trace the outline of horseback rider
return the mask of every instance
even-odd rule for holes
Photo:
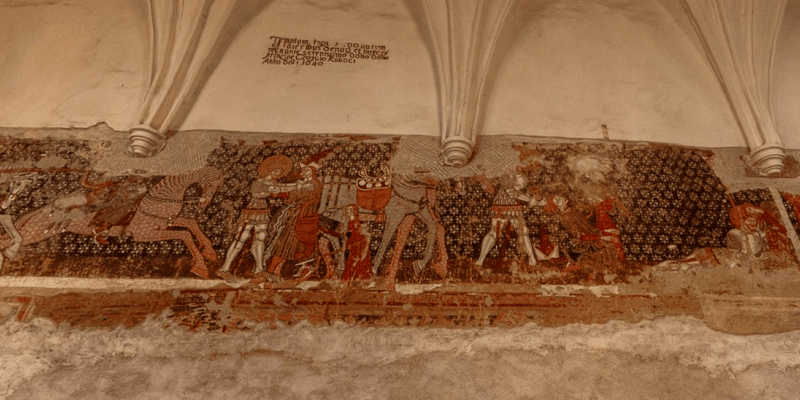
[[[107,181],[91,186],[92,191],[86,196],[87,200],[86,207],[88,213],[97,211],[90,222],[95,243],[104,245],[108,244],[108,230],[113,226],[123,224],[131,218],[137,209],[137,205],[147,191],[147,186],[143,184],[141,176],[129,176],[122,182]]]
[[[16,259],[20,247],[23,239],[15,227],[11,215],[6,214],[20,193],[21,193],[35,182],[36,178],[36,174],[17,174],[12,177],[6,197],[0,205],[0,225],[11,238],[11,245],[9,246],[0,253],[0,272],[2,272],[3,260],[7,258],[12,260]]]

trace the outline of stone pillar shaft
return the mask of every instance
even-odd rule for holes
[[[787,0],[682,0],[696,31],[701,39],[707,56],[723,88],[748,143],[751,161],[765,175],[777,175],[783,171],[785,154],[782,142],[775,128],[772,100],[772,70],[777,38]]]
[[[219,46],[219,40],[229,23],[230,17],[239,0],[149,0],[151,31],[151,61],[147,95],[143,102],[137,126],[130,130],[129,154],[144,157],[155,155],[164,145],[167,133],[180,125],[201,89],[202,84],[211,72],[210,63]]]
[[[485,104],[485,85],[491,59],[499,34],[514,0],[422,0],[427,24],[434,46],[435,62],[438,75],[440,114],[440,130],[442,151],[445,164],[456,166],[464,166],[473,155],[473,149],[479,129],[478,123]]]

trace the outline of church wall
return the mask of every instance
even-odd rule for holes
[[[520,3],[520,30],[514,45],[509,51],[498,74],[495,91],[488,107],[486,129],[489,134],[526,134],[564,137],[602,138],[601,124],[607,124],[611,138],[626,140],[649,140],[690,145],[715,146],[745,145],[714,74],[701,55],[675,24],[670,14],[656,1],[611,1],[589,2],[547,1]]]
[[[745,145],[744,139],[709,66],[690,37],[674,21],[670,13],[657,1],[638,2],[601,0],[576,3],[559,1],[519,1],[499,40],[489,82],[490,95],[482,121],[483,134],[602,138],[600,125],[607,125],[611,138],[717,147]],[[233,131],[390,134],[438,136],[438,111],[436,75],[425,33],[413,18],[420,15],[411,2],[397,1],[382,2],[306,2],[274,1],[257,7],[227,49],[180,130],[217,129]],[[51,3],[11,2],[2,5],[5,60],[0,69],[5,77],[0,106],[0,126],[37,127],[83,127],[106,121],[114,129],[126,130],[135,125],[148,74],[149,32],[145,2],[93,2],[74,0]],[[262,65],[262,58],[272,43],[269,36],[386,45],[390,60],[361,60],[356,64],[331,63],[321,66]],[[792,110],[795,96],[789,81],[797,57],[791,45],[782,44],[776,62],[776,109],[779,127],[791,133],[798,117]],[[795,38],[796,13],[790,5],[781,44]],[[784,140],[789,148],[800,145],[794,135],[786,134]]]
[[[734,336],[714,331],[695,318],[674,317],[632,324],[617,321],[602,325],[575,324],[559,328],[544,328],[533,325],[517,328],[446,329],[438,328],[361,328],[342,324],[330,327],[301,326],[272,328],[255,325],[249,333],[188,332],[157,318],[131,329],[77,329],[43,320],[25,324],[13,322],[0,325],[1,340],[0,394],[12,392],[9,399],[140,398],[218,398],[331,399],[483,399],[487,398],[636,399],[794,399],[798,389],[798,332],[769,335]]]
[[[10,288],[33,286],[116,290],[127,287],[158,291],[173,288],[182,290],[152,303],[147,297],[133,302],[130,313],[148,315],[171,307],[173,317],[192,329],[237,330],[243,321],[272,322],[286,318],[328,323],[337,320],[366,325],[415,325],[452,326],[593,323],[680,314],[703,315],[714,328],[736,333],[771,332],[797,328],[794,311],[779,299],[799,293],[800,193],[794,183],[800,173],[795,151],[783,176],[765,180],[742,161],[743,148],[711,149],[606,140],[576,140],[502,136],[485,137],[473,163],[459,169],[436,162],[436,138],[412,136],[262,134],[209,131],[182,132],[172,137],[172,145],[153,158],[118,157],[126,145],[125,134],[101,126],[85,130],[4,129],[0,166],[4,196],[1,239],[3,284]],[[94,313],[114,325],[129,314],[69,296],[34,301],[33,314],[77,324]],[[777,299],[751,305],[763,322],[747,322],[751,316],[729,296]],[[79,305],[65,315],[61,302]],[[80,133],[102,139],[77,139]],[[217,306],[228,310],[219,316]]]
[[[780,35],[778,39],[778,45],[776,57],[774,63],[774,100],[773,105],[775,113],[777,128],[787,146],[791,148],[800,148],[800,111],[800,99],[797,95],[798,87],[797,75],[800,70],[800,50],[796,44],[800,36],[800,2],[789,1],[787,6]]]
[[[89,129],[3,129],[0,188],[7,194],[27,180],[0,216],[0,223],[13,222],[25,241],[13,258],[8,255],[8,224],[0,240],[4,258],[0,285],[0,398],[42,398],[245,397],[302,398],[514,398],[558,396],[565,398],[791,398],[797,390],[798,283],[800,276],[792,234],[800,233],[800,197],[793,177],[758,178],[741,163],[742,148],[708,149],[640,143],[497,136],[482,139],[483,150],[467,168],[444,167],[435,162],[436,137],[264,134],[212,131],[181,132],[172,138],[174,145],[152,158],[118,157],[126,143],[125,134],[100,126]],[[227,280],[219,270],[247,220],[246,212],[261,163],[277,155],[289,157],[291,169],[280,183],[297,183],[302,162],[319,166],[321,222],[310,255],[315,269],[296,277],[303,267],[294,259],[281,271],[282,282],[256,276],[251,240],[234,259]],[[359,264],[359,253],[376,260],[377,249],[353,238],[369,234],[374,244],[388,236],[386,221],[409,212],[400,205],[413,197],[402,186],[426,185],[426,199],[411,210],[434,215],[444,237],[434,241],[433,260],[415,273],[415,262],[424,256],[426,238],[440,235],[417,219],[403,229],[409,234],[404,247],[393,240],[377,274],[384,279],[397,261],[396,282],[340,278],[336,253],[328,267],[322,255],[339,239],[345,268]],[[361,168],[380,179],[384,162],[390,166],[394,191],[385,207],[375,206],[380,197],[358,183]],[[760,221],[756,232],[765,234],[760,253],[750,254],[750,239],[730,242],[731,232],[744,230],[736,210]],[[474,266],[496,213],[507,219],[481,268]],[[357,211],[364,231],[351,222],[336,229],[336,212],[351,202],[369,207]],[[532,197],[537,203],[498,204],[498,195],[509,189]],[[542,259],[533,267],[526,258],[522,225]],[[292,196],[270,198],[270,220],[277,220]],[[209,276],[202,277],[188,245],[207,244],[200,255]],[[169,234],[189,231],[193,221],[199,229],[187,243]],[[171,200],[160,187],[190,183]],[[554,208],[556,195],[569,199],[572,209]],[[526,185],[516,186],[515,174],[527,177]],[[111,214],[122,218],[102,228]]]
[[[0,127],[87,127],[103,121],[120,129],[129,129],[137,116],[144,93],[144,84],[147,72],[149,46],[145,2],[117,0],[99,2],[82,0],[54,1],[5,1],[0,4],[0,74]]]
[[[15,259],[4,259],[0,283],[0,397],[17,398],[269,397],[274,398],[515,398],[559,396],[563,398],[619,398],[790,399],[798,391],[798,265],[786,235],[800,231],[798,193],[792,177],[766,179],[753,176],[740,162],[745,149],[705,149],[610,141],[574,141],[501,136],[483,138],[484,151],[466,168],[443,167],[435,162],[435,137],[277,135],[210,131],[185,132],[172,137],[176,144],[152,159],[120,157],[126,135],[101,126],[86,130],[3,129],[2,190],[9,191],[13,182],[34,177],[2,215],[15,222],[26,240]],[[394,289],[370,286],[372,281],[326,279],[323,259],[309,276],[297,278],[295,261],[283,273],[284,282],[266,282],[253,275],[254,260],[247,246],[235,259],[229,281],[216,275],[242,225],[244,207],[261,161],[276,154],[289,156],[293,164],[315,157],[324,184],[322,213],[338,208],[332,197],[359,202],[355,171],[379,159],[392,165],[395,186],[408,179],[435,187],[436,201],[420,207],[433,212],[444,227],[445,242],[419,276],[413,270],[429,231],[415,220],[404,249],[394,248],[400,265]],[[179,217],[197,222],[202,235],[209,235],[217,260],[205,259],[211,275],[204,279],[194,274],[192,255],[179,240],[136,241],[144,226],[133,220],[121,221],[100,244],[82,224],[114,208],[114,198],[146,189],[151,201],[165,196],[153,188],[204,167],[221,170],[221,180],[206,209],[198,208],[206,186],[190,184],[182,194]],[[491,228],[492,188],[508,188],[519,171],[529,179],[523,192],[546,200],[559,193],[585,211],[601,195],[618,203],[610,215],[621,234],[603,233],[623,246],[624,263],[598,241],[565,232],[578,215],[534,205],[521,210],[537,250],[544,250],[544,238],[563,247],[534,267],[527,265],[519,228],[500,229],[500,239],[487,256],[485,276],[474,267],[481,240]],[[751,203],[771,246],[758,255],[741,254],[724,239],[735,224],[732,209]],[[373,210],[358,212],[376,242],[387,233]],[[386,218],[402,212],[395,201],[382,210]],[[446,277],[436,271],[442,254],[448,254]],[[359,253],[345,234],[347,261]],[[378,272],[384,277],[394,260],[388,254]],[[589,228],[610,221],[584,215]],[[659,237],[677,233],[681,243],[665,242]],[[172,232],[186,231],[176,217]],[[276,213],[287,198],[274,198]],[[351,224],[345,231],[353,238],[358,229]],[[297,182],[294,172],[283,183]]]
[[[713,73],[669,0],[520,0],[499,41],[489,83],[491,89],[474,158],[462,169],[439,163],[437,81],[419,11],[410,1],[325,0],[249,2],[252,11],[216,67],[183,124],[155,158],[125,156],[128,129],[135,125],[150,73],[147,2],[130,0],[0,0],[0,279],[0,398],[345,398],[795,398],[799,383],[800,201],[798,150],[788,150],[785,172],[767,180],[746,162],[745,142]],[[796,73],[800,52],[792,44],[800,32],[800,3],[790,2],[775,61],[775,112],[787,148],[800,148]],[[303,66],[262,63],[274,36],[387,46],[390,59]],[[280,243],[287,263],[271,275],[257,272],[257,241]],[[260,210],[251,210],[261,170],[274,172],[276,158],[286,166]],[[306,164],[315,169],[320,192],[300,188]],[[348,267],[360,274],[342,279]],[[14,230],[24,242],[15,247]]]

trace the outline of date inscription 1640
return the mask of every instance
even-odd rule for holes
[[[313,66],[321,66],[327,63],[346,63],[353,64],[360,60],[389,60],[389,51],[386,46],[346,42],[342,43],[312,39],[287,38],[276,36],[270,36],[272,43],[266,54],[262,59],[262,64]]]

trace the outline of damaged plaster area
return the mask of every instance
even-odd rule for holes
[[[0,397],[11,399],[44,398],[230,398],[323,399],[422,398],[679,399],[795,399],[800,386],[800,331],[767,335],[734,336],[709,329],[700,319],[689,317],[668,317],[631,324],[617,321],[601,325],[574,324],[552,329],[530,324],[517,328],[452,329],[436,328],[365,328],[336,323],[332,326],[298,325],[292,328],[253,324],[250,330],[225,333],[188,331],[164,318],[151,319],[131,329],[80,329],[38,318],[26,323],[9,320],[0,327]]]
[[[789,175],[768,180],[749,175],[741,158],[746,149],[701,149],[652,143],[494,136],[481,139],[480,150],[467,168],[453,168],[439,164],[437,138],[399,136],[263,134],[214,131],[183,132],[154,158],[119,157],[127,143],[124,134],[100,125],[83,130],[0,129],[0,193],[3,197],[0,290],[0,398],[227,398],[688,399],[795,399],[800,391],[800,193]]]

